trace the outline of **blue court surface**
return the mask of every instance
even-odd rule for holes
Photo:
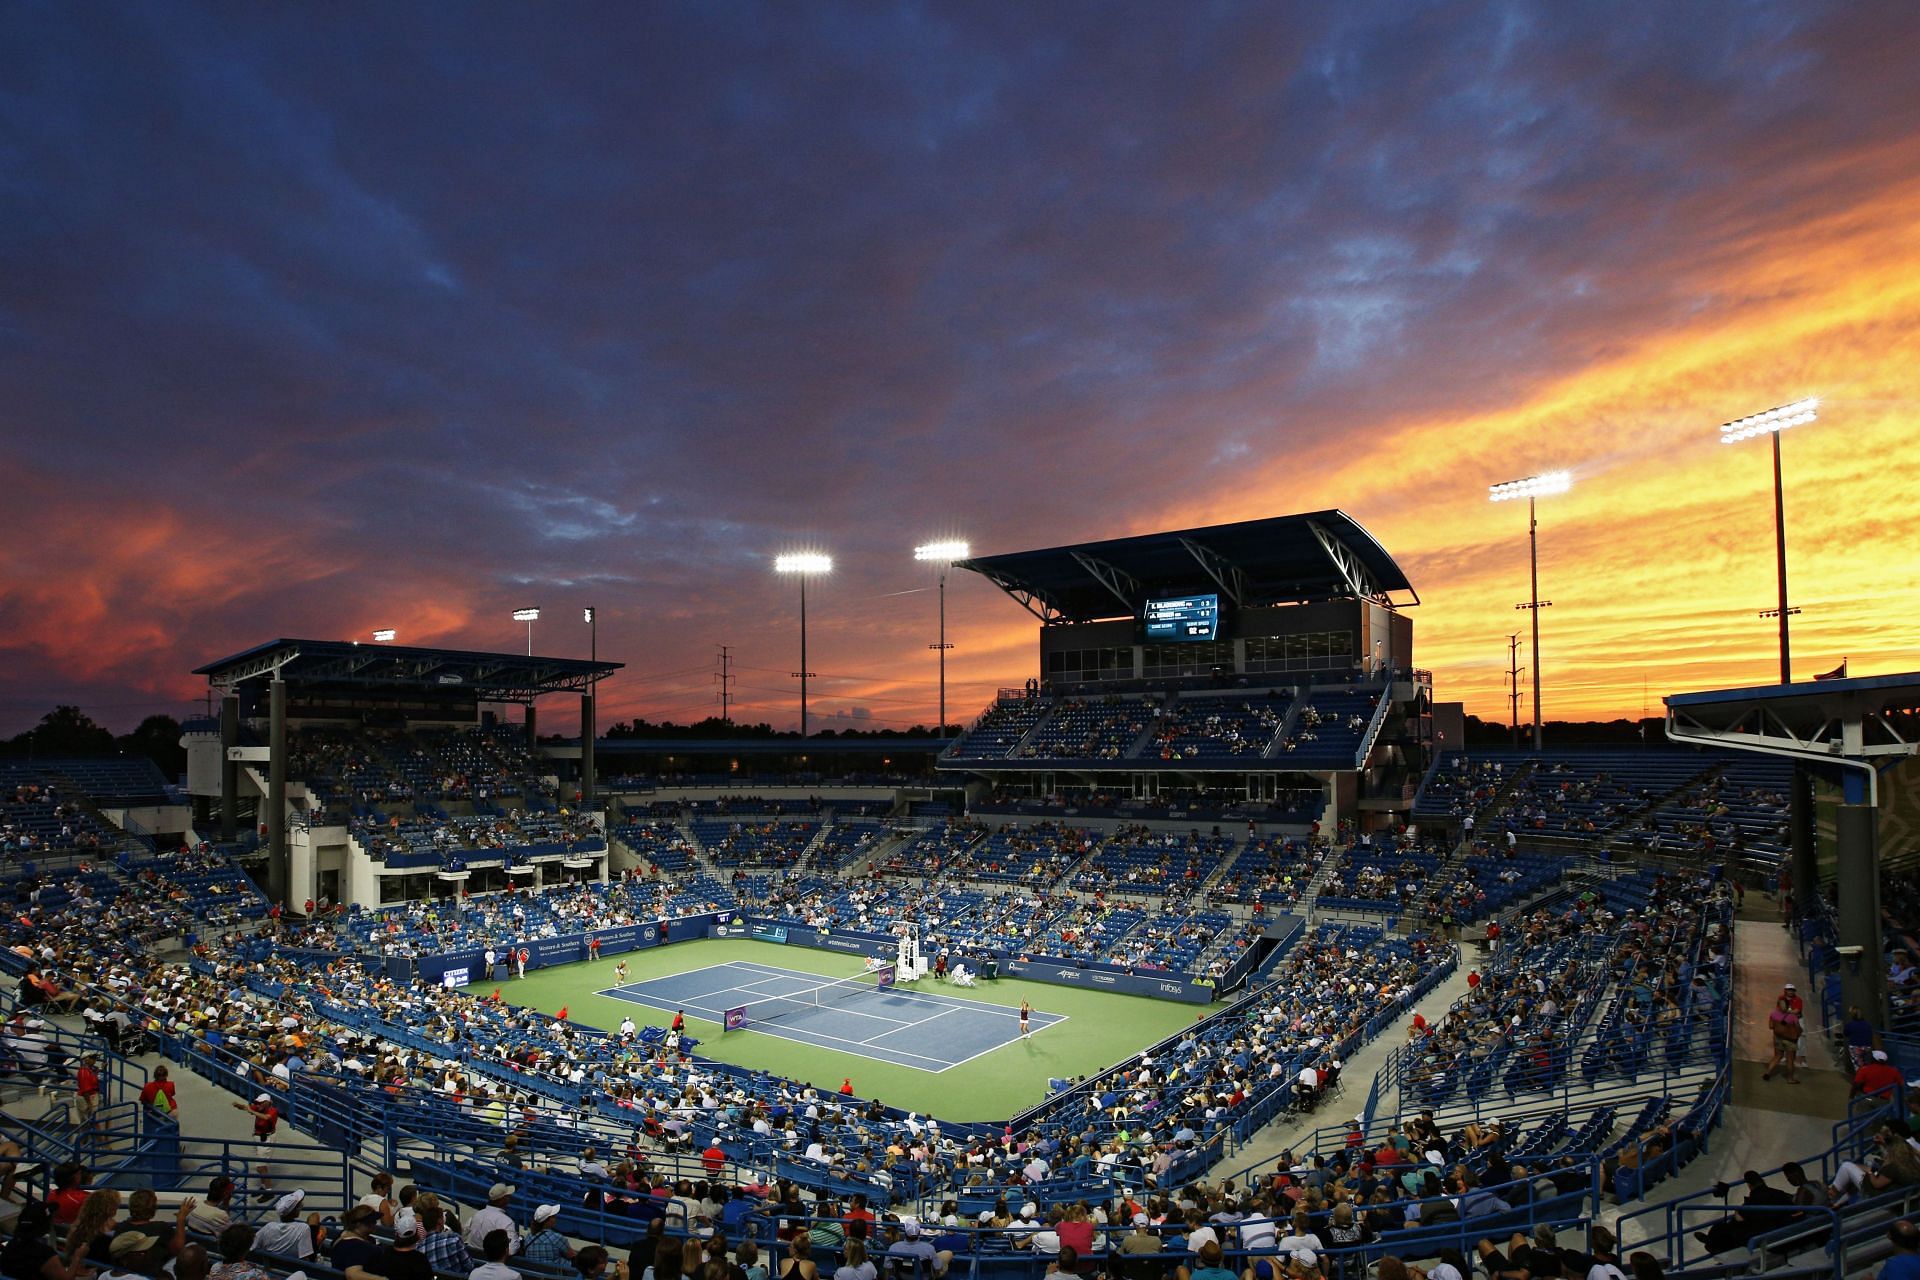
[[[937,993],[896,987],[835,992],[839,1000],[816,1008],[787,1008],[778,1019],[762,1023],[749,1020],[747,1030],[934,1073],[945,1071],[1019,1039],[1017,1009]],[[830,980],[819,975],[740,960],[602,990],[598,994],[667,1012],[679,1010],[719,1023],[727,1009],[783,997],[802,996]],[[1066,1016],[1034,1010],[1030,1019],[1033,1034],[1066,1020]]]

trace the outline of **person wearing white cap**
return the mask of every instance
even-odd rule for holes
[[[317,1212],[309,1213],[303,1221],[298,1215],[305,1198],[305,1191],[296,1189],[279,1197],[274,1206],[276,1218],[259,1228],[254,1244],[255,1251],[311,1261],[326,1237],[326,1231]]]
[[[556,1227],[561,1207],[556,1204],[542,1204],[534,1210],[532,1222],[520,1255],[530,1262],[555,1266],[573,1259],[576,1252]]]
[[[484,1242],[489,1231],[506,1230],[509,1238],[509,1253],[517,1252],[519,1245],[518,1229],[506,1211],[505,1205],[515,1193],[515,1188],[508,1184],[496,1183],[490,1188],[488,1206],[473,1214],[466,1227],[463,1237],[470,1250],[477,1254],[484,1254]]]
[[[1868,1060],[1853,1074],[1850,1097],[1881,1095],[1892,1096],[1904,1083],[1904,1073],[1890,1063],[1888,1054],[1883,1049],[1872,1049]]]

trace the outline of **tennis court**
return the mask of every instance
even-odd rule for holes
[[[732,961],[601,990],[597,994],[669,1013],[684,1009],[688,1014],[721,1024],[727,1010],[747,1006],[749,1031],[933,1073],[946,1071],[1019,1039],[1017,1009],[935,992],[869,985],[833,983],[824,991],[822,975],[746,961]],[[1035,1009],[1030,1020],[1034,1034],[1068,1019]]]

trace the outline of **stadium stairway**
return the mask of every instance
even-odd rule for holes
[[[1262,753],[1264,758],[1273,758],[1284,753],[1281,744],[1294,734],[1297,722],[1311,692],[1310,687],[1297,693],[1290,704],[1286,713]]]
[[[1247,1140],[1222,1167],[1223,1171],[1255,1165],[1294,1149],[1321,1127],[1340,1123],[1363,1110],[1372,1083],[1394,1049],[1405,1043],[1415,1009],[1406,1011],[1394,1024],[1366,1044],[1343,1066],[1339,1093],[1307,1114],[1282,1114]],[[1445,1010],[1467,993],[1468,958],[1464,955],[1453,973],[1420,999],[1423,1009],[1436,1012]]]

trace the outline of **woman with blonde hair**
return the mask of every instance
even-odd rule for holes
[[[864,1242],[857,1238],[847,1239],[844,1248],[844,1262],[834,1273],[833,1280],[876,1280],[876,1270],[874,1264],[869,1260]]]
[[[74,1222],[68,1230],[65,1250],[66,1264],[70,1270],[75,1270],[85,1259],[97,1240],[111,1234],[122,1203],[121,1192],[111,1188],[102,1188],[91,1192],[84,1201]]]

